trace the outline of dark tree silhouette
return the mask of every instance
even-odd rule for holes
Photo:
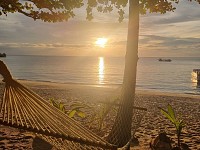
[[[123,82],[122,101],[122,106],[116,118],[114,127],[111,132],[115,132],[115,142],[112,137],[108,137],[109,142],[114,143],[112,144],[120,143],[118,146],[120,147],[126,144],[131,137],[131,124],[132,114],[135,92],[136,79],[136,75],[138,56],[138,47],[139,25],[139,14],[154,13],[152,12],[164,14],[169,11],[173,11],[176,9],[173,4],[178,4],[180,0],[116,0],[0,0],[0,16],[4,14],[13,13],[17,12],[25,15],[34,19],[35,20],[39,19],[45,21],[51,22],[66,21],[70,18],[73,18],[75,15],[73,10],[77,8],[81,8],[82,6],[86,5],[87,20],[93,20],[93,9],[97,9],[97,11],[105,13],[110,12],[115,9],[118,9],[119,19],[118,17],[119,22],[122,22],[124,18],[124,8],[129,4],[129,16],[128,31],[126,52],[125,61],[125,66]],[[200,0],[192,0],[195,1],[200,4]],[[123,138],[123,141],[119,140]],[[189,0],[187,1],[193,1]],[[126,117],[123,116],[126,115]]]

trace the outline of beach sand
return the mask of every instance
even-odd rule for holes
[[[158,107],[167,108],[167,104],[171,104],[175,111],[184,121],[185,125],[181,139],[182,142],[187,144],[191,150],[200,150],[200,96],[194,95],[182,94],[162,93],[151,91],[136,91],[136,100],[138,103],[138,105],[147,108],[147,111],[144,116],[140,124],[140,127],[136,130],[135,137],[138,139],[139,143],[133,143],[134,147],[131,147],[131,149],[136,150],[146,150],[150,149],[149,144],[159,133],[165,131],[172,140],[174,145],[177,141],[175,129],[171,123],[161,114]],[[45,99],[48,100],[52,98],[56,100],[64,102],[67,105],[71,103],[71,101],[80,101],[86,103],[92,103],[97,104],[120,96],[121,88],[116,86],[111,86],[97,87],[90,85],[68,84],[64,84],[44,82],[22,81],[18,81],[23,84],[37,93]],[[42,141],[36,137],[33,133],[13,128],[0,125],[0,149],[18,149],[25,150],[29,149],[42,150],[48,150],[52,148],[50,144]]]

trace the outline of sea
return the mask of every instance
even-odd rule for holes
[[[125,62],[124,57],[98,57],[76,56],[29,56],[21,55],[19,56],[8,56],[4,58],[0,58],[2,60],[5,62],[12,74],[15,79],[26,80],[38,81],[51,82],[62,83],[79,84],[83,84],[102,87],[105,86],[118,86],[122,85],[124,70],[124,64]],[[188,57],[182,57],[178,58],[174,57],[170,58],[172,61],[170,62],[158,61],[159,58],[153,57],[140,57],[138,61],[136,90],[145,90],[161,92],[181,93],[188,94],[200,95],[200,86],[198,85],[194,74],[192,73],[193,69],[200,69],[200,58]]]

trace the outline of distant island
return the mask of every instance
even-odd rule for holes
[[[0,57],[6,57],[6,54],[4,53],[0,53]]]

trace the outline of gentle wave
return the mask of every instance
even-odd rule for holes
[[[123,80],[124,64],[124,57],[86,57],[64,56],[8,56],[5,58],[1,58],[8,66],[12,73],[15,78],[20,79],[36,81],[51,82],[63,83],[78,84],[86,84],[98,86],[121,85]],[[173,60],[170,62],[159,62],[157,59],[159,58],[140,58],[138,62],[137,73],[137,89],[154,90],[164,92],[189,93],[196,94],[200,94],[200,87],[194,82],[192,82],[191,77],[192,70],[196,68],[200,68],[200,58],[170,58]]]

